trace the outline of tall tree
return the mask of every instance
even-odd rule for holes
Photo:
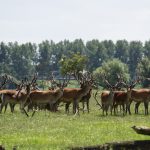
[[[147,57],[144,58],[139,62],[137,67],[138,73],[140,73],[141,76],[145,78],[143,78],[144,79],[142,83],[143,87],[149,87],[150,85],[150,81],[146,79],[146,78],[150,78],[150,59]]]
[[[22,44],[20,45],[16,42],[14,43],[9,43],[9,46],[11,50],[11,58],[13,70],[13,75],[14,75],[19,78],[21,78],[25,76],[32,76],[35,72],[35,66],[33,62],[35,53],[35,48],[33,51],[33,48],[31,44],[31,43]]]
[[[127,64],[129,60],[129,45],[127,41],[125,40],[118,40],[116,43],[116,47],[115,58],[117,58],[121,60],[122,62]]]
[[[104,46],[107,52],[107,60],[109,58],[110,59],[114,58],[115,50],[115,45],[112,40],[105,40],[101,42]]]
[[[11,55],[9,47],[4,43],[2,41],[0,44],[0,73],[6,73],[10,74],[11,72],[11,61],[10,57]]]
[[[40,77],[41,76],[48,76],[50,72],[51,70],[52,72],[52,68],[50,68],[50,64],[52,52],[51,47],[49,41],[43,41],[43,42],[39,44],[39,61],[38,61],[39,63],[37,67],[37,71]]]
[[[129,56],[129,66],[131,77],[134,77],[136,73],[136,70],[138,62],[140,62],[143,56],[143,47],[142,42],[138,41],[132,41],[131,43],[130,41]]]
[[[86,50],[89,61],[88,59],[88,65],[87,65],[89,70],[92,71],[94,70],[104,62],[102,61],[105,61],[107,57],[107,52],[105,47],[103,43],[101,43],[97,40],[91,40],[93,41],[88,41],[86,44]]]
[[[82,39],[77,39],[75,40],[71,43],[72,47],[71,48],[71,52],[76,53],[85,54],[85,47],[83,42]]]
[[[148,41],[146,41],[144,47],[144,55],[148,57],[150,60],[150,40]]]

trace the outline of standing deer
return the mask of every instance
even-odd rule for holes
[[[70,78],[69,76],[69,79],[64,79],[63,83],[57,83],[57,82],[53,80],[51,81],[55,82],[58,88],[57,88],[53,90],[40,91],[40,90],[31,91],[30,95],[28,99],[28,104],[36,105],[38,106],[43,105],[47,106],[45,105],[49,104],[49,106],[53,108],[56,102],[63,96],[64,88],[69,82]],[[35,113],[35,109],[32,114],[33,117]]]
[[[14,104],[12,105],[19,104],[20,104],[20,109],[25,112],[26,115],[28,116],[28,115],[24,108],[25,106],[26,101],[28,98],[30,93],[30,89],[33,82],[35,82],[35,78],[32,78],[34,79],[30,82],[29,83],[26,77],[24,82],[22,79],[22,82],[21,87],[18,91],[14,90],[6,90],[0,91],[0,94],[2,94],[2,99],[1,110],[2,108],[2,107],[9,103],[10,104]]]
[[[148,104],[150,100],[150,89],[133,89],[131,95],[131,103],[132,101],[136,102],[135,107],[135,114],[138,114],[138,108],[140,104],[140,103],[144,103],[145,111],[145,115],[148,115]]]
[[[101,95],[101,103],[103,112],[103,116],[105,111],[107,116],[108,114],[108,110],[110,106],[110,111],[112,116],[113,105],[114,103],[114,97],[115,91],[120,85],[120,81],[118,80],[116,84],[115,85],[111,85],[109,81],[106,79],[106,75],[105,74],[104,81],[105,83],[109,90],[110,91],[103,91]],[[119,77],[117,78],[119,79]]]
[[[126,82],[122,81],[121,83],[126,89],[126,91],[121,91],[115,92],[114,97],[114,112],[116,115],[116,111],[115,110],[118,105],[121,105],[123,109],[123,115],[126,115],[124,114],[128,112],[131,116],[130,106],[131,102],[131,100],[130,102],[132,90],[139,81],[139,79],[134,80],[136,81],[131,82],[131,84],[127,84]]]
[[[58,101],[61,102],[66,103],[65,108],[66,113],[69,113],[69,106],[72,102],[73,104],[73,112],[76,116],[78,114],[79,116],[79,103],[82,98],[89,93],[89,92],[93,85],[93,79],[92,75],[88,72],[86,74],[80,73],[75,75],[76,80],[78,81],[81,86],[82,83],[82,87],[78,88],[64,88],[64,90],[63,97]]]

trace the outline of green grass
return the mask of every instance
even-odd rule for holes
[[[95,105],[95,101],[91,98],[91,104],[90,108],[91,108],[90,114],[80,112],[80,116],[74,117],[70,112],[70,115],[66,115],[64,111],[64,107],[61,108],[59,112],[55,113],[49,113],[48,111],[45,117],[45,112],[41,111],[36,113],[33,118],[30,117],[28,118],[17,109],[15,113],[11,114],[9,109],[5,114],[3,112],[0,116],[0,145],[3,145],[7,150],[11,149],[15,146],[20,150],[64,150],[69,149],[67,148],[75,146],[80,146],[99,145],[108,142],[120,141],[137,140],[143,140],[150,139],[150,137],[136,134],[131,128],[131,126],[136,125],[142,125],[149,126],[150,116],[145,116],[143,110],[143,106],[139,107],[141,108],[140,113],[142,113],[138,115],[134,115],[129,116],[129,115],[123,117],[122,114],[115,116],[102,116],[102,111]]]

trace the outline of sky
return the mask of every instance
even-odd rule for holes
[[[20,43],[30,42],[39,43],[45,40],[53,40],[54,42],[58,42],[66,39],[72,41],[80,38],[85,42],[93,39],[97,39],[101,41],[110,39],[114,41],[122,39],[125,39],[129,41],[135,40],[139,40],[143,42],[150,40],[150,0],[0,0],[0,41],[9,42],[14,42],[16,41]]]

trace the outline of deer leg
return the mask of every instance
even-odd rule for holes
[[[129,104],[129,113],[131,116],[131,112],[130,108],[132,101],[130,101]]]
[[[106,109],[106,108],[104,104],[102,104],[102,114],[104,117],[104,113]]]
[[[82,105],[83,111],[82,109],[83,113],[84,115],[85,104],[84,100],[83,102],[82,100]]]
[[[106,117],[108,115],[108,111],[109,107],[107,105],[105,111],[106,109]]]
[[[73,103],[73,114],[77,113],[76,112],[76,106],[77,108],[76,104],[76,100],[74,100]]]
[[[130,116],[131,115],[130,106],[130,104],[128,102],[126,105],[126,115],[128,112]]]
[[[75,102],[75,116],[78,115],[79,115],[79,105],[78,100],[73,101]]]
[[[137,102],[135,105],[135,114],[138,114],[138,108],[141,102]]]
[[[112,104],[110,107],[111,115],[112,115],[113,108]]]
[[[2,104],[0,104],[0,114],[2,111]]]
[[[8,105],[2,102],[0,108],[0,112],[1,114],[4,106],[5,106],[5,109],[6,109],[6,105]],[[5,110],[5,111],[6,111],[6,110]]]
[[[29,116],[25,109],[23,107],[22,111],[23,110],[27,117],[29,117]]]
[[[2,113],[3,105],[1,102],[0,107],[0,113]]]
[[[65,111],[68,115],[69,113],[69,109],[70,103],[66,103],[65,107]]]
[[[34,110],[31,116],[33,117],[36,111]]]
[[[114,115],[116,115],[116,110],[117,106],[118,105],[114,104]]]
[[[89,114],[89,100],[87,100],[87,110]]]
[[[4,94],[1,94],[1,100],[0,109],[0,113],[2,113],[3,108],[6,104],[5,103],[5,98]]]
[[[29,116],[25,109],[25,106],[22,102],[20,105],[20,110],[25,113],[28,118]]]
[[[7,108],[8,104],[8,103],[4,105],[5,107],[4,113],[6,113]]]
[[[145,111],[145,115],[148,115],[148,102],[144,102]]]
[[[123,117],[125,114],[125,108],[124,104],[122,105],[123,109]]]
[[[13,104],[9,103],[10,109],[11,109],[11,113],[15,112],[14,111],[15,104]]]

